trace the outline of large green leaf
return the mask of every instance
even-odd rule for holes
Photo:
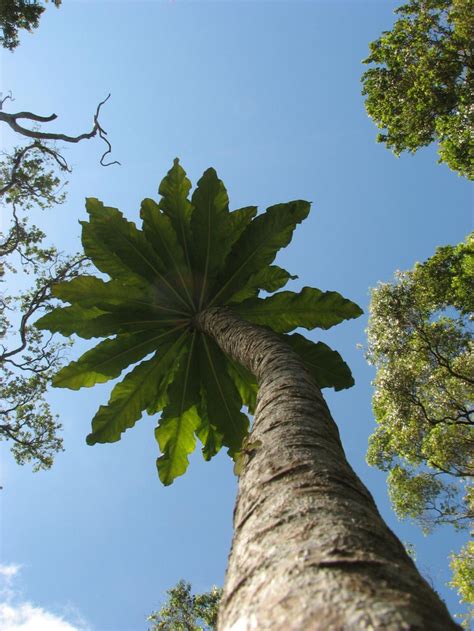
[[[39,329],[44,330],[48,330],[53,333],[60,333],[65,336],[70,336],[74,334],[86,339],[108,336],[114,333],[114,328],[104,323],[98,323],[98,318],[104,315],[104,311],[94,307],[86,308],[75,305],[68,307],[60,308],[58,307],[44,315],[35,322],[35,326]]]
[[[84,354],[77,360],[62,368],[53,378],[53,387],[64,387],[76,390],[82,387],[90,387],[98,383],[102,383],[119,376],[122,371],[130,365],[135,363],[150,353],[157,350],[160,344],[177,335],[176,331],[172,330],[158,333],[151,331],[127,335],[121,335],[114,339],[105,340],[89,351]]]
[[[137,332],[150,330],[155,331],[160,331],[167,328],[186,327],[189,323],[189,317],[173,317],[165,312],[150,310],[146,311],[138,310],[133,310],[126,304],[123,306],[117,306],[113,313],[105,313],[99,316],[95,321],[96,325],[106,331],[110,331],[106,335],[125,333]]]
[[[218,428],[210,423],[205,399],[200,401],[199,408],[199,416],[200,420],[199,425],[196,430],[196,435],[202,443],[202,453],[205,460],[208,461],[220,451],[223,443],[223,434],[218,429]]]
[[[195,356],[196,345],[195,341],[198,334],[195,332],[186,351],[181,357],[178,369],[174,379],[168,389],[168,404],[163,411],[159,424],[155,431],[155,436],[162,454],[157,460],[157,467],[159,476],[164,485],[170,485],[175,478],[181,475],[186,471],[188,464],[188,457],[195,447],[195,433],[201,421],[195,405],[199,402],[200,387],[199,366]]]
[[[120,305],[110,306],[114,312],[108,312],[94,307],[86,308],[75,305],[63,308],[56,308],[34,323],[37,328],[61,333],[66,336],[74,334],[86,339],[97,337],[105,337],[125,333],[135,333],[148,330],[159,332],[166,328],[186,327],[189,323],[189,316],[176,315],[165,311],[157,310],[152,306],[147,310],[134,309],[132,305],[125,303]]]
[[[89,275],[85,276],[78,276],[69,281],[61,282],[54,285],[52,289],[53,295],[63,301],[77,304],[85,308],[98,307],[106,311],[108,307],[100,306],[99,303],[104,304],[116,305],[125,302],[148,307],[153,303],[153,297],[150,286],[146,284],[142,287],[132,286],[128,286],[117,280],[114,280],[106,282],[94,276]]]
[[[144,280],[142,277],[132,273],[129,267],[121,260],[112,247],[102,239],[100,232],[96,229],[99,222],[103,222],[106,227],[109,219],[115,216],[116,209],[107,207],[93,197],[86,200],[86,207],[92,208],[94,205],[100,210],[100,214],[93,223],[81,221],[82,229],[82,243],[85,253],[94,263],[97,268],[111,277],[120,281],[128,285],[143,285]]]
[[[167,302],[163,297],[156,293],[154,288],[149,285],[141,287],[124,285],[119,281],[114,280],[107,282],[92,276],[78,276],[70,281],[59,283],[53,286],[52,293],[63,301],[68,301],[85,308],[96,307],[109,316],[100,319],[100,324],[107,322],[123,323],[131,318],[135,324],[141,320],[145,322],[151,322],[151,326],[163,326],[168,325],[172,327],[190,319],[189,313],[176,307],[169,307]],[[134,325],[131,329],[120,327],[116,330],[144,330]],[[149,328],[149,324],[143,328]]]
[[[186,301],[181,297],[167,276],[168,270],[165,263],[147,240],[142,231],[138,230],[135,224],[126,220],[119,210],[107,207],[108,213],[105,219],[103,213],[104,205],[96,199],[88,198],[86,207],[90,217],[90,222],[96,234],[103,242],[106,247],[112,251],[129,270],[131,274],[146,279],[154,288],[157,294],[167,299],[171,306],[181,305],[188,309]]]
[[[227,371],[225,356],[213,340],[203,334],[199,361],[202,385],[201,392],[201,398],[207,414],[209,425],[222,435],[222,443],[229,448],[228,452],[232,456],[241,448],[242,442],[248,431],[249,422],[247,416],[241,412],[242,402],[239,392]]]
[[[141,418],[142,413],[162,389],[168,372],[179,355],[179,350],[184,338],[182,335],[179,339],[165,346],[150,359],[139,364],[118,384],[113,389],[108,404],[100,407],[92,422],[92,431],[87,437],[87,444],[92,445],[98,443],[114,442],[120,439],[121,434],[136,423]]]
[[[291,279],[293,280],[299,278],[276,265],[271,266],[265,267],[255,274],[251,276],[244,287],[233,295],[229,300],[230,303],[237,303],[252,297],[257,297],[260,289],[270,293],[274,292],[281,288]]]
[[[232,306],[233,311],[245,319],[260,325],[268,326],[276,332],[284,333],[299,327],[310,329],[317,327],[327,329],[346,319],[351,319],[360,316],[363,312],[357,305],[336,292],[323,292],[319,289],[304,287],[300,293],[286,291],[278,293],[265,299],[253,298]]]
[[[159,203],[160,208],[166,216],[168,216],[172,224],[178,239],[184,252],[187,264],[190,270],[190,262],[189,249],[192,243],[190,229],[190,224],[192,212],[192,205],[188,199],[188,195],[191,188],[191,183],[176,158],[172,167],[160,184],[159,188],[159,192],[162,197]]]
[[[205,304],[209,289],[231,248],[233,223],[230,218],[227,192],[222,182],[217,176],[215,169],[207,169],[199,181],[192,197],[192,203],[194,208],[191,223],[193,242],[193,265],[195,270],[197,283],[197,292],[196,303],[199,309]]]
[[[179,413],[170,411],[166,416],[162,415],[160,424],[155,431],[155,435],[163,454],[157,460],[157,467],[159,478],[165,486],[170,485],[178,477],[185,473],[189,464],[189,455],[194,451],[196,442],[195,433],[200,423],[200,418],[195,405]]]
[[[279,204],[268,208],[266,212],[256,217],[246,228],[233,247],[218,278],[217,290],[210,302],[210,306],[224,304],[239,290],[243,289],[250,278],[255,274],[272,263],[279,249],[286,246],[291,240],[294,229],[309,213],[310,203],[302,200],[297,200],[283,204]]]
[[[151,199],[144,199],[141,205],[141,215],[143,222],[143,229],[145,236],[156,252],[158,252],[168,271],[167,278],[179,292],[192,310],[193,305],[192,298],[193,290],[191,273],[185,259],[184,253],[175,231],[170,217],[161,212],[159,205]]]
[[[336,391],[342,389],[349,388],[355,384],[350,369],[338,352],[333,350],[328,346],[321,342],[315,343],[296,333],[291,335],[284,335],[283,338],[303,360],[307,368],[320,388],[333,387]]]

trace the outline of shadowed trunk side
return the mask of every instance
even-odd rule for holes
[[[258,378],[259,390],[251,441],[261,440],[261,446],[249,454],[240,477],[238,497],[234,514],[234,536],[219,615],[218,631],[280,630],[285,631],[328,631],[364,629],[445,631],[460,628],[452,620],[445,606],[421,576],[400,542],[383,521],[370,494],[347,462],[336,427],[321,393],[298,356],[274,333],[237,317],[226,308],[207,309],[196,317],[196,326],[214,339],[223,351],[249,369]]]

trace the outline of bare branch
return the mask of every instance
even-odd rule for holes
[[[117,160],[109,163],[105,163],[103,158],[111,152],[111,145],[106,137],[106,133],[99,121],[100,108],[107,102],[111,95],[109,94],[105,99],[98,104],[94,118],[94,124],[91,131],[75,136],[59,133],[45,132],[38,130],[31,130],[19,124],[17,119],[25,119],[45,123],[57,119],[57,115],[53,114],[49,116],[41,116],[30,112],[24,111],[16,113],[11,113],[3,112],[0,107],[0,122],[2,121],[9,125],[12,130],[21,135],[38,140],[45,140],[62,141],[70,143],[77,143],[83,140],[92,138],[98,135],[107,145],[107,149],[102,156],[100,162],[104,166],[109,166],[115,164],[120,164]],[[5,97],[1,103],[2,103],[9,97]]]
[[[0,110],[2,110],[4,102],[8,100],[14,101],[14,99],[12,96],[12,94],[10,90],[9,92],[5,97],[1,98],[0,99]]]

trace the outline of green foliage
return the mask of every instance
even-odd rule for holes
[[[289,273],[272,264],[279,249],[289,243],[296,225],[308,215],[309,203],[299,200],[274,206],[256,218],[254,206],[230,212],[227,191],[214,170],[209,168],[199,181],[190,202],[187,197],[191,186],[177,159],[160,186],[161,201],[144,200],[141,207],[142,229],[127,221],[119,211],[91,198],[87,200],[88,222],[82,222],[84,252],[109,281],[85,275],[54,286],[54,296],[72,305],[55,309],[36,322],[38,328],[86,338],[112,336],[63,369],[54,377],[54,386],[76,389],[118,377],[126,368],[144,359],[114,387],[108,405],[99,407],[87,443],[114,442],[141,417],[144,410],[152,414],[162,412],[155,435],[162,454],[156,461],[161,482],[169,484],[185,471],[197,437],[203,445],[203,456],[208,461],[225,445],[231,458],[238,459],[250,424],[242,409],[245,404],[252,413],[258,388],[253,375],[224,355],[214,341],[195,329],[195,315],[210,306],[231,307],[238,315],[284,333],[296,328],[328,328],[346,319],[360,316],[361,309],[338,294],[305,287],[301,293],[283,292],[265,299],[258,298],[259,290],[276,291],[292,278]],[[304,360],[320,387],[344,388],[353,385],[351,372],[338,354],[322,343],[315,344],[299,335],[283,337]]]
[[[458,590],[459,595],[461,596],[460,603],[467,604],[469,608],[467,614],[463,616],[457,616],[462,618],[462,625],[467,629],[471,629],[471,623],[474,619],[474,541],[469,541],[463,548],[459,554],[451,556],[451,566],[453,577],[450,585]]]
[[[59,187],[60,179],[55,168],[58,164],[53,152],[33,143],[23,148],[16,148],[0,162],[0,198],[4,215],[10,207],[12,219],[4,234],[0,233],[0,280],[6,287],[14,274],[21,274],[31,287],[15,296],[4,290],[0,302],[0,336],[1,340],[0,361],[0,440],[10,442],[13,456],[19,464],[31,463],[34,470],[50,468],[56,453],[62,450],[62,441],[59,435],[61,426],[44,397],[52,377],[61,364],[69,342],[57,342],[30,325],[32,320],[54,300],[50,289],[55,282],[75,277],[79,267],[86,268],[83,257],[63,257],[56,248],[44,245],[45,234],[29,220],[27,214],[37,208],[43,210],[64,202],[64,194]]]
[[[191,591],[191,585],[181,579],[176,586],[167,591],[169,597],[167,603],[157,612],[153,613],[146,619],[154,624],[149,631],[212,631],[216,629],[219,604],[222,596],[222,589],[214,586],[209,592],[193,595]]]
[[[315,288],[305,287],[300,293],[285,291],[265,299],[253,298],[233,306],[233,310],[245,319],[260,325],[267,326],[280,333],[291,331],[299,326],[311,329],[316,327],[327,329],[339,323],[345,319],[362,315],[362,310],[354,308],[354,303],[344,298],[336,292],[323,292]]]
[[[398,274],[397,283],[381,283],[372,293],[368,334],[368,359],[377,368],[373,406],[378,427],[370,439],[367,461],[388,473],[389,492],[396,512],[402,518],[410,517],[428,531],[437,525],[448,523],[459,529],[466,527],[468,521],[474,514],[472,491],[469,481],[474,472],[472,433],[474,407],[474,348],[472,336],[472,315],[474,311],[474,235],[470,234],[463,244],[438,248],[434,256],[410,271]]]
[[[18,464],[32,463],[34,470],[51,468],[55,454],[62,450],[62,441],[58,434],[61,426],[44,397],[53,375],[61,365],[65,351],[70,342],[55,342],[31,325],[29,319],[45,309],[52,302],[51,287],[53,283],[74,277],[80,265],[84,269],[84,262],[80,257],[62,258],[54,248],[42,248],[40,244],[43,236],[39,230],[27,229],[25,235],[33,236],[38,240],[23,244],[23,236],[16,242],[15,247],[20,257],[24,257],[23,273],[36,275],[33,288],[14,296],[4,295],[0,302],[0,337],[2,342],[0,356],[0,440],[12,443],[11,451]],[[4,259],[9,273],[17,272],[15,267]],[[0,262],[2,257],[2,250],[0,245]]]
[[[0,27],[1,31],[0,38],[0,43],[3,47],[13,51],[19,44],[18,29],[24,29],[30,32],[38,27],[40,17],[46,8],[34,0],[2,0],[0,7]],[[60,6],[62,0],[52,0],[56,7]]]
[[[65,202],[63,173],[71,171],[64,157],[54,144],[54,140],[75,143],[99,135],[108,147],[100,162],[105,166],[104,158],[110,151],[110,145],[98,120],[100,109],[107,99],[98,105],[92,130],[75,137],[60,133],[49,133],[37,128],[24,128],[16,119],[51,122],[57,115],[43,117],[30,112],[7,113],[3,111],[4,104],[14,98],[10,94],[0,99],[0,119],[17,133],[30,139],[29,144],[14,148],[10,154],[4,154],[0,164],[0,202],[12,219],[5,221],[7,232],[0,232],[0,282],[10,281],[10,275],[20,273],[20,286],[25,280],[32,288],[15,296],[3,291],[0,301],[0,401],[0,440],[12,442],[12,452],[19,465],[31,461],[35,470],[52,466],[54,454],[62,449],[62,442],[59,436],[60,425],[43,397],[52,377],[64,361],[65,350],[70,346],[70,341],[60,342],[53,336],[43,333],[31,325],[31,320],[41,313],[49,310],[56,302],[51,288],[58,282],[75,278],[79,270],[85,272],[88,260],[82,256],[66,257],[54,247],[44,245],[46,235],[30,221],[30,215],[38,210],[45,210]],[[20,2],[5,0],[0,6],[0,25],[3,29],[3,45],[13,48],[18,44],[17,28],[37,26],[37,18],[44,9],[36,2]],[[87,309],[77,307],[63,311],[62,319],[52,316],[58,330],[72,332],[80,319],[86,333],[90,318],[105,314],[96,307]],[[104,369],[114,369],[109,361]],[[54,5],[59,6],[61,0],[54,0]],[[109,296],[112,288],[107,287]]]
[[[399,17],[391,31],[385,31],[380,38],[370,44],[370,55],[363,63],[374,64],[362,77],[367,112],[378,127],[385,130],[376,137],[397,155],[404,151],[414,152],[437,139],[439,146],[440,162],[444,162],[453,170],[470,179],[474,178],[473,162],[474,142],[474,98],[473,69],[474,13],[472,0],[411,0],[396,11]]]

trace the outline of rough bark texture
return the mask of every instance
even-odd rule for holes
[[[400,542],[382,520],[371,495],[348,464],[340,440],[338,431],[320,391],[295,353],[270,331],[243,321],[227,310],[215,308],[201,313],[196,321],[199,328],[214,338],[222,350],[252,371],[259,383],[259,393],[251,440],[260,440],[263,444],[247,458],[239,483],[239,490],[234,516],[234,535],[218,622],[219,631],[344,631],[364,629],[446,631],[460,628],[452,620],[445,606],[421,576]]]

